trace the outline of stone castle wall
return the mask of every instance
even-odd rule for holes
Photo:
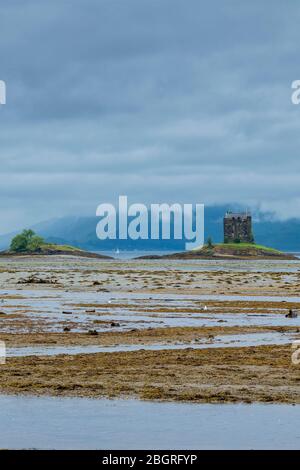
[[[241,242],[249,243],[253,242],[252,225],[252,219],[250,215],[240,215],[238,214],[233,216],[229,214],[224,217],[224,242],[227,243],[240,241]]]

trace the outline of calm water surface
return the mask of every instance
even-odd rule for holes
[[[91,399],[6,396],[2,395],[0,399],[0,448],[15,449],[27,448],[50,449],[178,449],[300,449],[300,405],[271,405],[257,404],[247,405],[241,404],[225,405],[161,403],[145,402],[134,400],[95,400]]]

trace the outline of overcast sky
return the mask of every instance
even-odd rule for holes
[[[0,79],[7,83],[7,104],[0,107],[0,233],[57,216],[89,214],[94,216],[98,203],[115,201],[120,193],[128,195],[130,202],[182,202],[211,204],[238,203],[273,211],[281,218],[300,216],[300,106],[291,104],[291,82],[300,78],[299,54],[300,34],[300,4],[294,1],[186,0],[29,0],[0,0]]]

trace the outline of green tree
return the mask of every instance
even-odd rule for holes
[[[23,232],[22,233],[17,235],[12,239],[10,247],[10,251],[14,252],[35,251],[39,249],[44,243],[44,242],[43,238],[36,235],[34,231],[30,229],[28,230],[23,230]]]
[[[209,248],[213,248],[214,244],[213,246],[213,241],[211,236],[209,236],[207,240],[207,245]]]
[[[44,243],[45,243],[43,238],[37,235],[33,235],[28,243],[27,248],[28,250],[33,252],[39,250]]]
[[[10,251],[15,252],[25,251],[27,244],[25,237],[21,234],[19,234],[12,239],[10,246]]]

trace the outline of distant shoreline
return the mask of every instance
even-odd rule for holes
[[[99,253],[95,253],[82,250],[53,250],[49,251],[45,250],[46,251],[34,252],[20,252],[16,253],[8,251],[4,251],[0,252],[0,258],[24,258],[33,257],[31,258],[54,256],[67,256],[85,258],[100,259],[104,259],[111,260],[115,258],[107,255],[103,255]]]
[[[163,255],[159,256],[154,254],[140,257],[136,259],[150,259],[191,260],[195,260],[199,259],[204,260],[296,260],[299,258],[294,255],[289,253],[285,253],[268,247],[252,244],[240,244],[218,244],[210,246],[206,245],[200,249],[196,250],[182,252]]]

